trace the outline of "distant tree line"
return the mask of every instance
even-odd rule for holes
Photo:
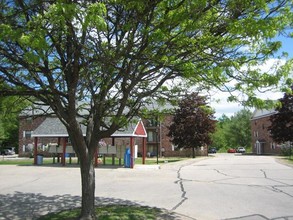
[[[19,122],[18,118],[21,111],[23,109],[27,106],[27,101],[25,101],[25,99],[19,97],[13,96],[11,97],[0,97],[0,147],[15,147],[16,151],[18,148],[18,134]]]
[[[234,116],[229,117],[224,114],[218,120],[216,126],[216,131],[212,135],[212,142],[211,147],[215,147],[219,150],[220,149],[224,149],[240,147],[251,148],[251,131],[250,120],[252,116],[252,112],[247,109],[243,109],[238,112],[233,115]]]

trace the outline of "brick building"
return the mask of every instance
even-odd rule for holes
[[[183,157],[191,157],[192,155],[192,150],[190,149],[176,149],[176,146],[173,145],[170,138],[167,134],[169,133],[169,127],[172,123],[173,117],[171,114],[165,114],[163,118],[160,120],[154,119],[156,118],[150,119],[143,119],[144,123],[147,133],[147,151],[155,155],[158,153],[159,156],[174,157],[178,156]],[[207,146],[200,148],[196,151],[196,155],[199,156],[207,156],[208,152]]]
[[[19,140],[19,147],[18,145],[19,156],[31,156],[31,155],[33,151],[33,143],[32,132],[47,118],[44,116],[32,116],[34,115],[28,116],[24,114],[21,114],[19,117],[19,136],[18,134]]]
[[[172,143],[167,135],[169,131],[168,127],[169,127],[172,121],[173,117],[171,114],[165,114],[165,117],[160,117],[160,121],[157,118],[145,119],[142,120],[144,124],[147,133],[146,152],[149,157],[153,157],[158,155],[159,157],[164,156],[174,156],[191,157],[192,151],[188,149],[184,150],[177,149]],[[34,144],[34,140],[32,137],[33,131],[37,129],[45,120],[48,117],[55,117],[53,116],[42,116],[43,111],[44,112],[48,113],[48,109],[37,110],[33,109],[28,109],[19,116],[20,123],[19,132],[19,156],[30,156],[32,153]],[[38,142],[38,150],[46,152],[46,145],[49,143],[57,143],[57,139],[51,138],[40,138]],[[116,140],[115,145],[119,146],[123,145],[125,146],[129,144],[129,139],[125,138],[121,138]],[[207,156],[207,147],[203,147],[198,149],[196,153],[199,156]],[[134,143],[138,145],[138,155],[142,155],[142,148],[141,139],[136,139]],[[110,145],[113,143],[110,137],[104,140]]]
[[[281,153],[281,149],[282,145],[275,143],[270,136],[270,132],[268,128],[271,124],[270,119],[269,119],[271,115],[276,114],[276,111],[273,109],[256,109],[253,114],[253,115],[251,119],[251,128],[252,144],[253,148],[252,149],[253,153],[258,154],[270,154],[277,155]]]

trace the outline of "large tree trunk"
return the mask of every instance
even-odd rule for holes
[[[195,157],[195,147],[192,147],[192,155],[194,159]]]
[[[89,156],[88,158],[80,158],[80,169],[81,173],[82,193],[82,206],[81,215],[80,219],[85,220],[91,220],[95,219],[95,172],[93,160],[93,156]]]
[[[82,191],[82,204],[80,218],[78,219],[85,220],[93,220],[96,218],[95,213],[95,173],[94,162],[95,148],[98,144],[98,140],[94,138],[90,140],[91,134],[87,134],[88,142],[92,141],[90,147],[84,138],[80,125],[77,120],[73,119],[70,124],[67,128],[72,144],[79,158],[80,162],[81,183]]]

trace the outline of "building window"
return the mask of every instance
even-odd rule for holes
[[[147,141],[150,142],[156,142],[157,140],[157,133],[153,131],[148,131],[147,134],[148,132],[147,137]]]
[[[23,137],[27,139],[31,138],[32,132],[33,131],[24,131],[23,133]]]
[[[148,122],[148,126],[151,127],[155,127],[159,124],[158,123],[156,119],[149,119]]]
[[[254,137],[258,137],[258,131],[254,131]]]
[[[254,137],[258,137],[258,131],[254,131]]]

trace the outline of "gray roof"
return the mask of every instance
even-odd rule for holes
[[[68,134],[65,126],[58,118],[54,117],[47,117],[33,132],[32,137],[68,137]],[[85,126],[81,124],[81,128],[83,132],[84,137],[86,132],[86,128]]]
[[[45,105],[37,105],[39,106],[33,105],[35,106],[30,106],[21,111],[20,116],[28,116],[45,115],[52,114],[53,112],[51,108],[49,106]]]
[[[173,110],[179,107],[177,106],[172,105],[168,102],[167,102],[163,104],[161,104],[155,101],[151,102],[153,103],[148,103],[142,106],[144,107],[141,108],[145,108],[150,111],[156,110],[160,111],[169,110]]]
[[[272,108],[273,109],[257,109],[253,112],[252,119],[253,120],[261,118],[270,116],[277,113],[277,111],[276,110]]]
[[[137,123],[133,122],[129,124],[128,125],[128,126],[115,132],[115,133],[110,136],[113,137],[147,137],[147,135],[140,135],[136,134],[135,132],[137,128],[138,127],[140,122],[143,124],[142,121],[139,120]],[[146,129],[145,131],[144,125],[143,127],[145,134],[146,134]]]
[[[34,104],[25,108],[20,114],[20,116],[24,116],[28,117],[30,116],[47,115],[55,115],[55,114],[51,107],[42,103],[38,104],[39,103],[34,103]],[[84,102],[79,102],[78,105],[78,113],[81,115],[88,115],[88,109],[87,111],[88,104]]]
[[[33,137],[68,137],[68,134],[66,128],[62,122],[56,117],[48,117],[33,131],[32,136]],[[131,123],[125,128],[117,131],[112,135],[110,136],[115,137],[146,137],[146,135],[139,135],[135,134],[135,131],[140,121],[140,120],[136,123]],[[84,137],[86,134],[86,126],[82,124],[80,124]],[[82,121],[81,117],[78,121]]]
[[[25,116],[30,117],[28,116],[47,115],[55,115],[54,112],[51,107],[42,103],[34,103],[33,105],[29,106],[23,110],[20,114],[20,116]],[[156,100],[152,102],[144,103],[142,107],[147,109],[151,111],[154,110],[162,111],[167,110],[171,110],[177,108],[169,103],[170,102],[167,102],[163,104],[159,104]],[[88,103],[84,102],[79,102],[78,105],[79,108],[78,113],[81,115],[86,115],[90,114],[88,109],[89,107]],[[125,113],[126,113],[130,110],[127,108],[124,109]]]

